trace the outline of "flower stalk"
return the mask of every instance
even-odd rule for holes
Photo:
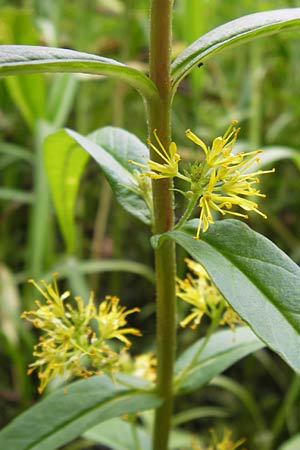
[[[155,258],[157,285],[156,333],[157,339],[157,391],[163,399],[162,406],[156,410],[153,441],[153,450],[167,450],[170,430],[173,405],[173,373],[175,350],[175,334],[176,321],[175,300],[176,296],[175,277],[176,270],[175,257],[175,243],[167,239],[155,252]],[[156,84],[159,94],[158,100],[154,99],[148,106],[148,112],[149,140],[155,129],[161,143],[169,155],[171,142],[170,111],[171,96],[170,61],[172,32],[171,28],[173,0],[152,0],[150,15],[150,78]],[[172,228],[174,224],[174,214],[173,183],[171,178],[164,178],[160,179],[153,179],[153,203],[154,221],[153,230],[155,234],[164,232]],[[160,164],[165,162],[151,145],[150,146],[151,160]]]

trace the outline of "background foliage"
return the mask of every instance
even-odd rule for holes
[[[26,370],[35,336],[19,319],[20,311],[32,305],[35,295],[25,281],[29,276],[46,277],[55,270],[60,273],[63,283],[71,287],[74,293],[87,297],[92,287],[100,298],[109,293],[119,295],[130,306],[143,306],[136,326],[143,330],[144,340],[135,344],[133,352],[151,350],[154,322],[152,301],[153,295],[152,258],[144,225],[121,209],[112,197],[110,190],[96,164],[90,159],[85,168],[76,205],[75,252],[67,252],[51,206],[40,153],[40,142],[47,133],[65,125],[85,134],[107,125],[123,126],[144,141],[147,133],[142,102],[137,93],[122,83],[93,76],[53,75],[30,75],[0,79],[0,290],[1,330],[0,405],[2,426],[36,399],[35,380],[27,377]],[[230,50],[193,71],[180,85],[173,112],[174,139],[180,146],[186,162],[193,158],[193,149],[186,148],[185,129],[190,128],[208,142],[222,132],[232,118],[238,119],[241,125],[240,144],[252,150],[259,147],[268,147],[270,160],[275,159],[276,175],[264,178],[262,191],[269,195],[262,208],[269,215],[267,222],[251,217],[251,227],[270,238],[299,264],[300,258],[299,201],[299,155],[300,33],[292,31]],[[191,430],[200,433],[208,427],[229,426],[248,438],[249,448],[262,448],[272,435],[274,449],[289,438],[300,433],[300,383],[283,361],[267,350],[261,350],[236,365],[204,389],[176,402],[176,423],[184,423],[192,417]],[[0,5],[0,44],[31,44],[59,46],[103,55],[147,69],[148,35],[148,0],[107,1],[97,0],[9,1],[1,0]],[[218,25],[245,14],[276,8],[300,6],[300,1],[264,0],[223,2],[219,0],[178,0],[175,4],[174,31],[174,56],[201,34]],[[189,330],[180,332],[180,347],[184,349],[196,336]],[[184,273],[183,257],[177,263],[180,275]],[[187,409],[194,412],[188,417],[182,412]]]

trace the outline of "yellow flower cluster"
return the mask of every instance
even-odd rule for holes
[[[140,310],[136,308],[128,310],[120,305],[117,297],[106,296],[97,309],[92,293],[86,306],[80,297],[75,297],[73,303],[65,302],[70,296],[70,292],[59,293],[56,280],[54,275],[52,285],[42,281],[40,285],[32,280],[28,280],[33,284],[46,300],[46,305],[36,301],[38,309],[22,313],[22,317],[33,323],[35,327],[43,330],[44,335],[40,337],[39,342],[34,348],[33,355],[38,359],[29,366],[28,374],[37,369],[40,382],[39,393],[43,391],[50,380],[59,375],[68,379],[74,376],[86,377],[91,375],[113,370],[119,366],[119,354],[109,346],[108,340],[117,339],[126,347],[130,347],[130,342],[126,335],[130,334],[140,336],[140,331],[134,328],[124,328],[127,322],[127,316]]]
[[[245,442],[244,438],[240,439],[236,442],[232,441],[231,437],[232,433],[230,430],[226,429],[223,434],[223,436],[220,441],[216,433],[212,430],[210,431],[212,436],[212,444],[208,447],[204,447],[200,444],[198,444],[195,442],[192,446],[193,450],[235,450],[239,448]],[[246,450],[245,447],[244,449],[240,449],[242,450]]]
[[[168,152],[163,145],[157,134],[156,128],[153,133],[158,144],[158,148],[148,140],[148,143],[150,146],[163,162],[161,163],[151,160],[146,164],[139,163],[132,160],[128,161],[134,164],[143,168],[149,169],[151,171],[143,172],[142,176],[147,176],[153,179],[172,178],[177,177],[182,178],[188,180],[185,176],[180,173],[178,169],[178,164],[181,159],[180,155],[177,152],[177,147],[175,142],[171,142]]]
[[[236,324],[241,324],[242,322],[240,318],[230,306],[220,292],[212,283],[209,276],[203,267],[198,263],[187,258],[186,261],[188,267],[193,273],[195,277],[190,274],[183,280],[177,277],[177,296],[181,299],[193,306],[191,311],[185,319],[181,321],[180,325],[183,327],[191,323],[191,328],[194,329],[199,325],[203,316],[206,315],[212,320],[218,320],[218,325],[229,325],[233,330]]]
[[[258,154],[260,154],[261,150],[249,152],[232,153],[233,148],[237,138],[238,133],[240,129],[235,127],[237,120],[232,122],[222,137],[218,137],[214,139],[211,147],[207,147],[202,140],[189,130],[186,131],[186,136],[200,147],[204,151],[205,159],[201,167],[201,173],[199,178],[191,181],[199,188],[200,197],[199,201],[200,213],[200,219],[195,239],[199,239],[201,227],[203,228],[203,232],[207,231],[209,224],[214,223],[212,212],[213,210],[218,212],[222,215],[229,214],[238,216],[248,218],[248,214],[231,211],[232,206],[238,206],[246,212],[253,211],[267,219],[267,216],[258,210],[258,204],[252,200],[245,198],[248,196],[266,197],[261,192],[252,185],[259,183],[258,175],[274,172],[274,169],[265,171],[259,170],[254,172],[248,173],[248,169],[252,166],[254,162],[259,162]]]
[[[177,152],[176,144],[172,141],[167,152],[154,129],[154,134],[158,147],[149,142],[150,146],[159,157],[162,162],[157,162],[150,159],[147,164],[143,164],[131,161],[134,164],[151,170],[143,172],[141,176],[147,176],[153,179],[171,178],[178,177],[190,184],[189,192],[178,191],[195,200],[200,208],[200,217],[195,239],[199,238],[201,229],[205,232],[214,221],[213,216],[213,210],[223,215],[229,214],[246,218],[249,211],[253,211],[266,218],[265,214],[258,209],[258,203],[246,197],[266,197],[255,187],[259,182],[258,175],[274,172],[274,170],[258,170],[248,173],[249,169],[254,163],[258,163],[261,150],[246,152],[233,153],[233,149],[240,128],[235,127],[237,121],[233,119],[223,136],[214,139],[210,148],[203,141],[190,130],[186,131],[186,137],[200,147],[204,153],[204,160],[193,164],[183,175],[179,170],[180,156]],[[237,206],[242,209],[243,213],[232,211],[232,208]]]
[[[121,353],[120,366],[123,372],[127,374],[135,376],[153,382],[156,380],[156,372],[157,360],[154,356],[152,352],[146,353],[133,357],[126,351]]]

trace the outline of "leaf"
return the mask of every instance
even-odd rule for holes
[[[122,129],[111,127],[106,127],[91,133],[87,138],[69,129],[59,130],[46,138],[44,145],[45,162],[53,199],[60,226],[69,251],[74,249],[75,236],[74,217],[74,209],[81,176],[89,155],[93,157],[100,166],[104,174],[111,186],[116,196],[117,201],[130,213],[146,224],[151,224],[151,215],[145,200],[130,189],[137,189],[137,181],[129,170],[134,171],[134,166],[127,161],[133,159],[138,162],[145,163],[149,158],[149,152],[147,147],[132,134]]]
[[[240,383],[229,377],[223,376],[225,375],[221,375],[216,377],[210,382],[210,386],[215,386],[219,388],[222,388],[236,397],[241,403],[243,407],[244,412],[248,412],[253,422],[257,428],[262,430],[267,428],[264,418],[257,404],[257,401],[246,386]]]
[[[84,433],[83,437],[98,443],[103,444],[114,450],[137,450],[136,440],[130,423],[117,418],[96,426]],[[172,429],[170,435],[169,450],[177,450],[180,448],[189,448],[195,437],[195,435],[186,431],[178,429]],[[138,425],[136,429],[139,442],[139,450],[151,450],[152,446],[151,445],[152,438],[151,437],[150,430],[145,427]]]
[[[180,380],[178,393],[180,394],[193,391],[201,387],[239,360],[264,346],[264,345],[252,332],[248,327],[239,327],[234,332],[229,329],[220,331],[212,335],[202,352],[201,350],[203,346],[205,337],[201,339],[186,350],[179,358],[176,363],[175,372]],[[201,351],[200,356],[196,355]]]
[[[224,419],[229,417],[230,413],[225,408],[217,406],[201,406],[196,408],[186,409],[178,413],[173,417],[172,421],[173,425],[177,425],[185,423],[193,421],[191,420],[212,418],[217,419]]]
[[[298,150],[289,147],[279,146],[272,146],[274,145],[263,147],[263,153],[259,157],[260,161],[260,165],[264,166],[273,164],[273,163],[283,159],[289,159],[293,161],[300,170],[300,155]]]
[[[46,112],[46,90],[45,77],[40,74],[35,74],[31,75],[15,76],[6,78],[5,81],[10,95],[13,101],[20,111],[27,125],[33,130],[36,122],[39,119],[45,118]],[[33,85],[35,89],[32,89]]]
[[[138,440],[141,450],[151,450],[151,438],[149,432],[147,433],[141,426],[137,426],[136,432],[138,436],[135,438],[133,431],[133,426],[130,422],[117,418],[111,420],[101,424],[97,425],[83,434],[83,437],[98,443],[103,444],[114,450],[134,450],[136,447],[136,439]]]
[[[74,103],[75,96],[78,89],[79,79],[73,74],[57,74],[53,80],[51,84],[51,89],[49,93],[48,99],[47,110],[47,117],[50,122],[54,124],[55,127],[58,128],[64,125],[72,107]]]
[[[148,207],[144,199],[131,190],[137,188],[137,182],[132,173],[135,169],[134,165],[128,162],[129,158],[138,162],[145,163],[149,158],[148,148],[132,134],[124,130],[113,127],[105,127],[91,134],[87,138],[71,130],[64,130],[73,139],[73,143],[86,150],[100,166],[115,195],[118,202],[131,214],[146,224],[151,224],[151,215]]]
[[[0,154],[8,155],[10,156],[12,160],[22,160],[29,163],[33,164],[33,153],[28,150],[16,144],[0,140]]]
[[[60,389],[50,395],[29,409],[14,420],[0,432],[0,448],[7,450],[54,450],[76,438],[95,425],[101,422],[123,414],[132,413],[158,407],[161,402],[157,395],[151,392],[122,386],[118,381],[113,381],[105,375],[99,375],[84,380],[78,381],[68,386],[67,391]],[[130,376],[133,385],[136,379]]]
[[[20,190],[8,188],[0,187],[0,200],[5,200],[29,204],[33,203],[34,199],[34,195],[29,191]]]
[[[0,327],[2,331],[6,338],[12,346],[17,346],[19,342],[18,327],[19,319],[21,311],[21,298],[16,286],[13,274],[9,268],[3,264],[0,264]]]
[[[244,16],[224,24],[208,32],[195,41],[180,54],[173,62],[171,68],[171,77],[173,81],[174,90],[178,84],[195,66],[229,47],[236,46],[254,39],[287,30],[295,29],[300,27],[300,8],[287,8],[256,13]]]
[[[289,159],[294,162],[297,167],[300,168],[300,155],[299,151],[293,148],[285,146],[276,146],[272,145],[262,147],[263,152],[259,156],[259,168],[268,166],[271,167],[273,163],[275,163],[284,159]],[[237,144],[233,150],[233,153],[244,152],[249,151],[249,144],[245,141]],[[249,173],[254,171],[258,168],[257,162],[252,163],[244,173]]]
[[[67,245],[68,251],[73,251],[75,244],[74,208],[80,180],[83,170],[88,159],[88,156],[64,130],[60,130],[46,137],[44,144],[44,155],[46,170],[51,190],[53,201],[61,230]]]
[[[51,47],[20,45],[0,45],[0,76],[12,75],[24,73],[70,72],[85,73],[100,75],[104,75],[124,81],[136,89],[146,98],[151,99],[157,96],[157,89],[150,79],[140,71],[115,60],[92,54],[59,48]]]
[[[300,446],[300,434],[297,434],[291,438],[281,446],[277,449],[280,450],[299,450]]]
[[[251,327],[256,334],[271,348],[276,352],[296,371],[300,374],[300,304],[299,300],[300,284],[300,269],[289,257],[266,238],[250,229],[247,225],[239,221],[230,219],[217,222],[211,226],[207,232],[203,233],[200,240],[194,240],[198,220],[191,221],[185,232],[175,230],[165,234],[174,240],[186,250],[193,258],[204,266],[218,288],[236,311]]]
[[[72,256],[68,258],[61,263],[56,264],[50,271],[43,275],[42,279],[51,280],[53,272],[57,272],[60,276],[57,278],[68,277],[73,273],[90,274],[109,272],[127,272],[142,276],[150,282],[150,283],[155,284],[155,275],[153,269],[145,264],[127,259],[114,259],[96,260],[98,259],[81,261]]]

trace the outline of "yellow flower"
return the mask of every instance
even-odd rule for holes
[[[247,214],[236,212],[231,210],[233,206],[237,206],[247,212],[253,211],[265,218],[268,217],[258,209],[258,205],[255,201],[245,198],[249,196],[266,197],[255,186],[259,181],[258,175],[274,172],[275,169],[269,170],[258,170],[247,174],[248,169],[252,166],[254,162],[259,162],[258,155],[262,150],[234,154],[232,152],[239,130],[234,125],[238,122],[233,120],[223,136],[214,139],[211,149],[204,142],[188,129],[186,132],[187,137],[201,147],[205,154],[205,160],[202,164],[197,172],[199,180],[194,180],[194,190],[199,192],[199,200],[200,214],[198,227],[196,233],[195,239],[199,239],[201,227],[204,233],[214,221],[212,212],[217,211],[222,215],[229,214],[245,218],[249,218]]]
[[[121,307],[119,304],[120,301],[118,297],[113,296],[106,296],[105,300],[100,303],[99,308],[98,314],[94,317],[98,324],[98,328],[101,339],[111,339],[115,338],[119,340],[128,346],[130,346],[130,342],[127,337],[123,336],[126,334],[132,334],[140,336],[141,334],[139,330],[132,328],[120,328],[127,324],[126,316],[135,312],[140,312],[139,308],[134,308],[130,310],[126,311],[126,307]]]
[[[163,162],[161,163],[154,161],[150,160],[145,164],[140,163],[130,160],[128,161],[138,166],[145,168],[150,169],[150,172],[143,172],[143,176],[148,176],[153,179],[172,178],[178,176],[185,177],[179,173],[178,168],[178,164],[180,160],[180,156],[177,152],[177,147],[175,142],[171,142],[169,148],[169,152],[165,149],[157,134],[157,130],[154,130],[154,135],[159,146],[157,147],[149,141],[149,144],[151,147],[157,154]]]
[[[183,320],[179,323],[183,327],[192,322],[191,328],[194,329],[199,325],[203,316],[207,311],[207,306],[205,296],[207,292],[205,290],[207,286],[204,280],[200,279],[196,280],[191,277],[188,277],[184,280],[177,278],[177,296],[189,304],[193,305],[192,312]]]
[[[133,357],[126,351],[121,353],[121,359],[120,364],[122,371],[128,374],[145,379],[146,380],[153,382],[156,380],[156,372],[157,360],[154,356],[152,352],[145,353],[137,356]]]
[[[213,446],[208,449],[209,450],[235,450],[241,446],[245,441],[244,437],[235,442],[231,440],[231,437],[232,433],[230,430],[226,429],[224,432],[222,440],[220,441],[215,433],[212,429],[211,432],[213,440]]]
[[[189,273],[184,280],[177,278],[177,296],[194,307],[185,319],[180,322],[180,326],[184,327],[188,324],[192,323],[190,328],[195,329],[200,323],[202,318],[205,314],[213,320],[213,319],[217,317],[220,325],[228,324],[233,330],[236,324],[241,324],[242,322],[238,315],[233,310],[219,291],[212,283],[209,276],[203,267],[198,263],[187,258],[186,261],[188,268],[193,272],[196,277],[192,277]]]
[[[222,137],[218,137],[214,139],[211,148],[206,145],[200,138],[193,133],[190,129],[186,130],[186,136],[196,144],[201,147],[205,154],[206,163],[209,167],[218,166],[225,164],[234,164],[240,162],[240,154],[236,155],[232,154],[232,150],[237,138],[238,133],[240,129],[233,126],[238,123],[237,120],[233,120]]]
[[[39,342],[34,348],[33,355],[38,359],[29,365],[29,374],[37,369],[40,382],[39,392],[42,392],[51,379],[58,375],[67,379],[74,376],[84,377],[116,369],[119,363],[119,354],[111,348],[108,342],[111,339],[118,339],[128,347],[130,342],[125,334],[141,335],[138,329],[132,328],[122,328],[127,323],[126,316],[138,310],[137,307],[128,311],[119,305],[119,299],[115,297],[106,297],[97,310],[92,293],[86,306],[80,297],[75,297],[72,304],[64,302],[71,294],[67,291],[60,296],[55,277],[52,285],[42,281],[40,285],[30,280],[46,300],[46,305],[36,301],[38,309],[22,313],[22,317],[33,323],[35,327],[43,330],[44,335],[40,337]],[[94,332],[93,323],[99,326]]]
[[[195,450],[235,450],[239,448],[245,441],[244,437],[235,442],[231,440],[232,431],[226,429],[223,434],[222,440],[219,440],[218,436],[216,434],[213,430],[209,430],[212,436],[212,441],[210,446],[209,444],[209,447],[204,446],[198,442],[194,440],[192,443],[192,449]],[[244,449],[240,449],[242,450],[246,450],[245,447]]]

